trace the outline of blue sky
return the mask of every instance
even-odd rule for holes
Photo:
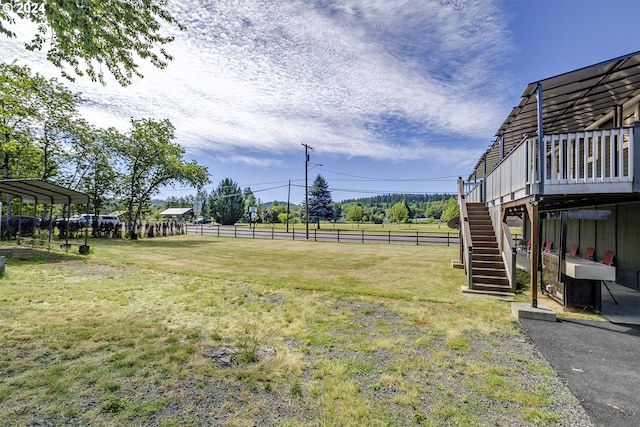
[[[291,200],[297,204],[304,199],[304,144],[311,145],[310,182],[319,173],[328,181],[334,200],[397,192],[456,192],[456,176],[467,176],[528,83],[639,50],[636,31],[640,7],[639,0],[480,0],[342,0],[255,0],[169,1],[170,11],[188,28],[184,33],[171,28],[177,39],[166,48],[176,58],[165,71],[146,64],[141,68],[145,77],[124,88],[111,81],[105,86],[82,79],[67,85],[88,100],[81,110],[86,119],[99,126],[127,129],[130,117],[169,118],[176,128],[177,142],[187,150],[187,157],[209,168],[212,183],[207,188],[210,192],[223,178],[230,177],[242,187],[250,186],[262,201],[287,200],[288,181],[292,179]],[[33,29],[21,23],[15,28],[20,40],[0,39],[0,58],[5,61],[17,60],[52,78],[60,72],[45,62],[43,54],[24,51],[21,45]],[[164,188],[160,197],[179,196],[196,192],[187,188]]]

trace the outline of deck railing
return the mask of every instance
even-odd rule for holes
[[[458,179],[458,202],[460,213],[459,224],[460,222],[461,240],[461,261],[464,266],[468,281],[468,288],[473,290],[473,270],[472,265],[473,249],[473,245],[468,218],[467,203],[465,193],[470,187],[466,186],[462,179]]]
[[[505,157],[483,180],[484,190],[479,183],[468,183],[464,186],[467,200],[502,203],[537,194],[586,194],[616,192],[633,192],[634,170],[638,161],[634,143],[634,128],[623,128],[545,135],[545,149],[544,176],[540,173],[538,160],[540,153],[537,136],[526,138]]]
[[[629,192],[633,181],[634,159],[634,148],[632,127],[606,130],[553,135],[545,137],[547,158],[544,188],[544,194],[564,194],[569,185],[572,193]]]
[[[512,293],[516,291],[516,271],[517,267],[516,262],[517,254],[517,250],[508,225],[504,222],[501,223],[502,231],[501,253],[507,274]]]

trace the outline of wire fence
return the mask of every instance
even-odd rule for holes
[[[415,231],[382,231],[360,230],[347,231],[338,229],[334,230],[328,230],[310,229],[307,234],[306,228],[302,229],[296,229],[292,227],[289,231],[274,228],[268,229],[257,229],[244,226],[227,226],[206,224],[188,225],[186,233],[207,236],[242,238],[282,240],[309,240],[317,242],[358,243],[410,244],[417,245],[459,245],[459,239],[458,232],[446,232],[440,233]]]

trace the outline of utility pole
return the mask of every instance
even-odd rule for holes
[[[290,206],[290,194],[291,180],[289,180],[288,192],[287,207],[287,211],[286,230],[288,234],[289,228],[289,224]]]
[[[309,239],[309,216],[308,195],[308,166],[310,158],[308,152],[309,149],[313,150],[313,148],[306,144],[302,143],[305,148],[305,215],[306,235],[306,239]]]

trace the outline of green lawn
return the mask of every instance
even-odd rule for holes
[[[6,275],[0,281],[0,424],[5,425],[220,425],[360,426],[365,425],[537,425],[567,422],[574,400],[549,367],[521,335],[506,302],[469,297],[460,293],[465,273],[449,267],[459,248],[442,246],[364,245],[179,236],[135,241],[117,240],[91,240],[92,255],[84,256],[56,252],[30,253],[7,248]]]

